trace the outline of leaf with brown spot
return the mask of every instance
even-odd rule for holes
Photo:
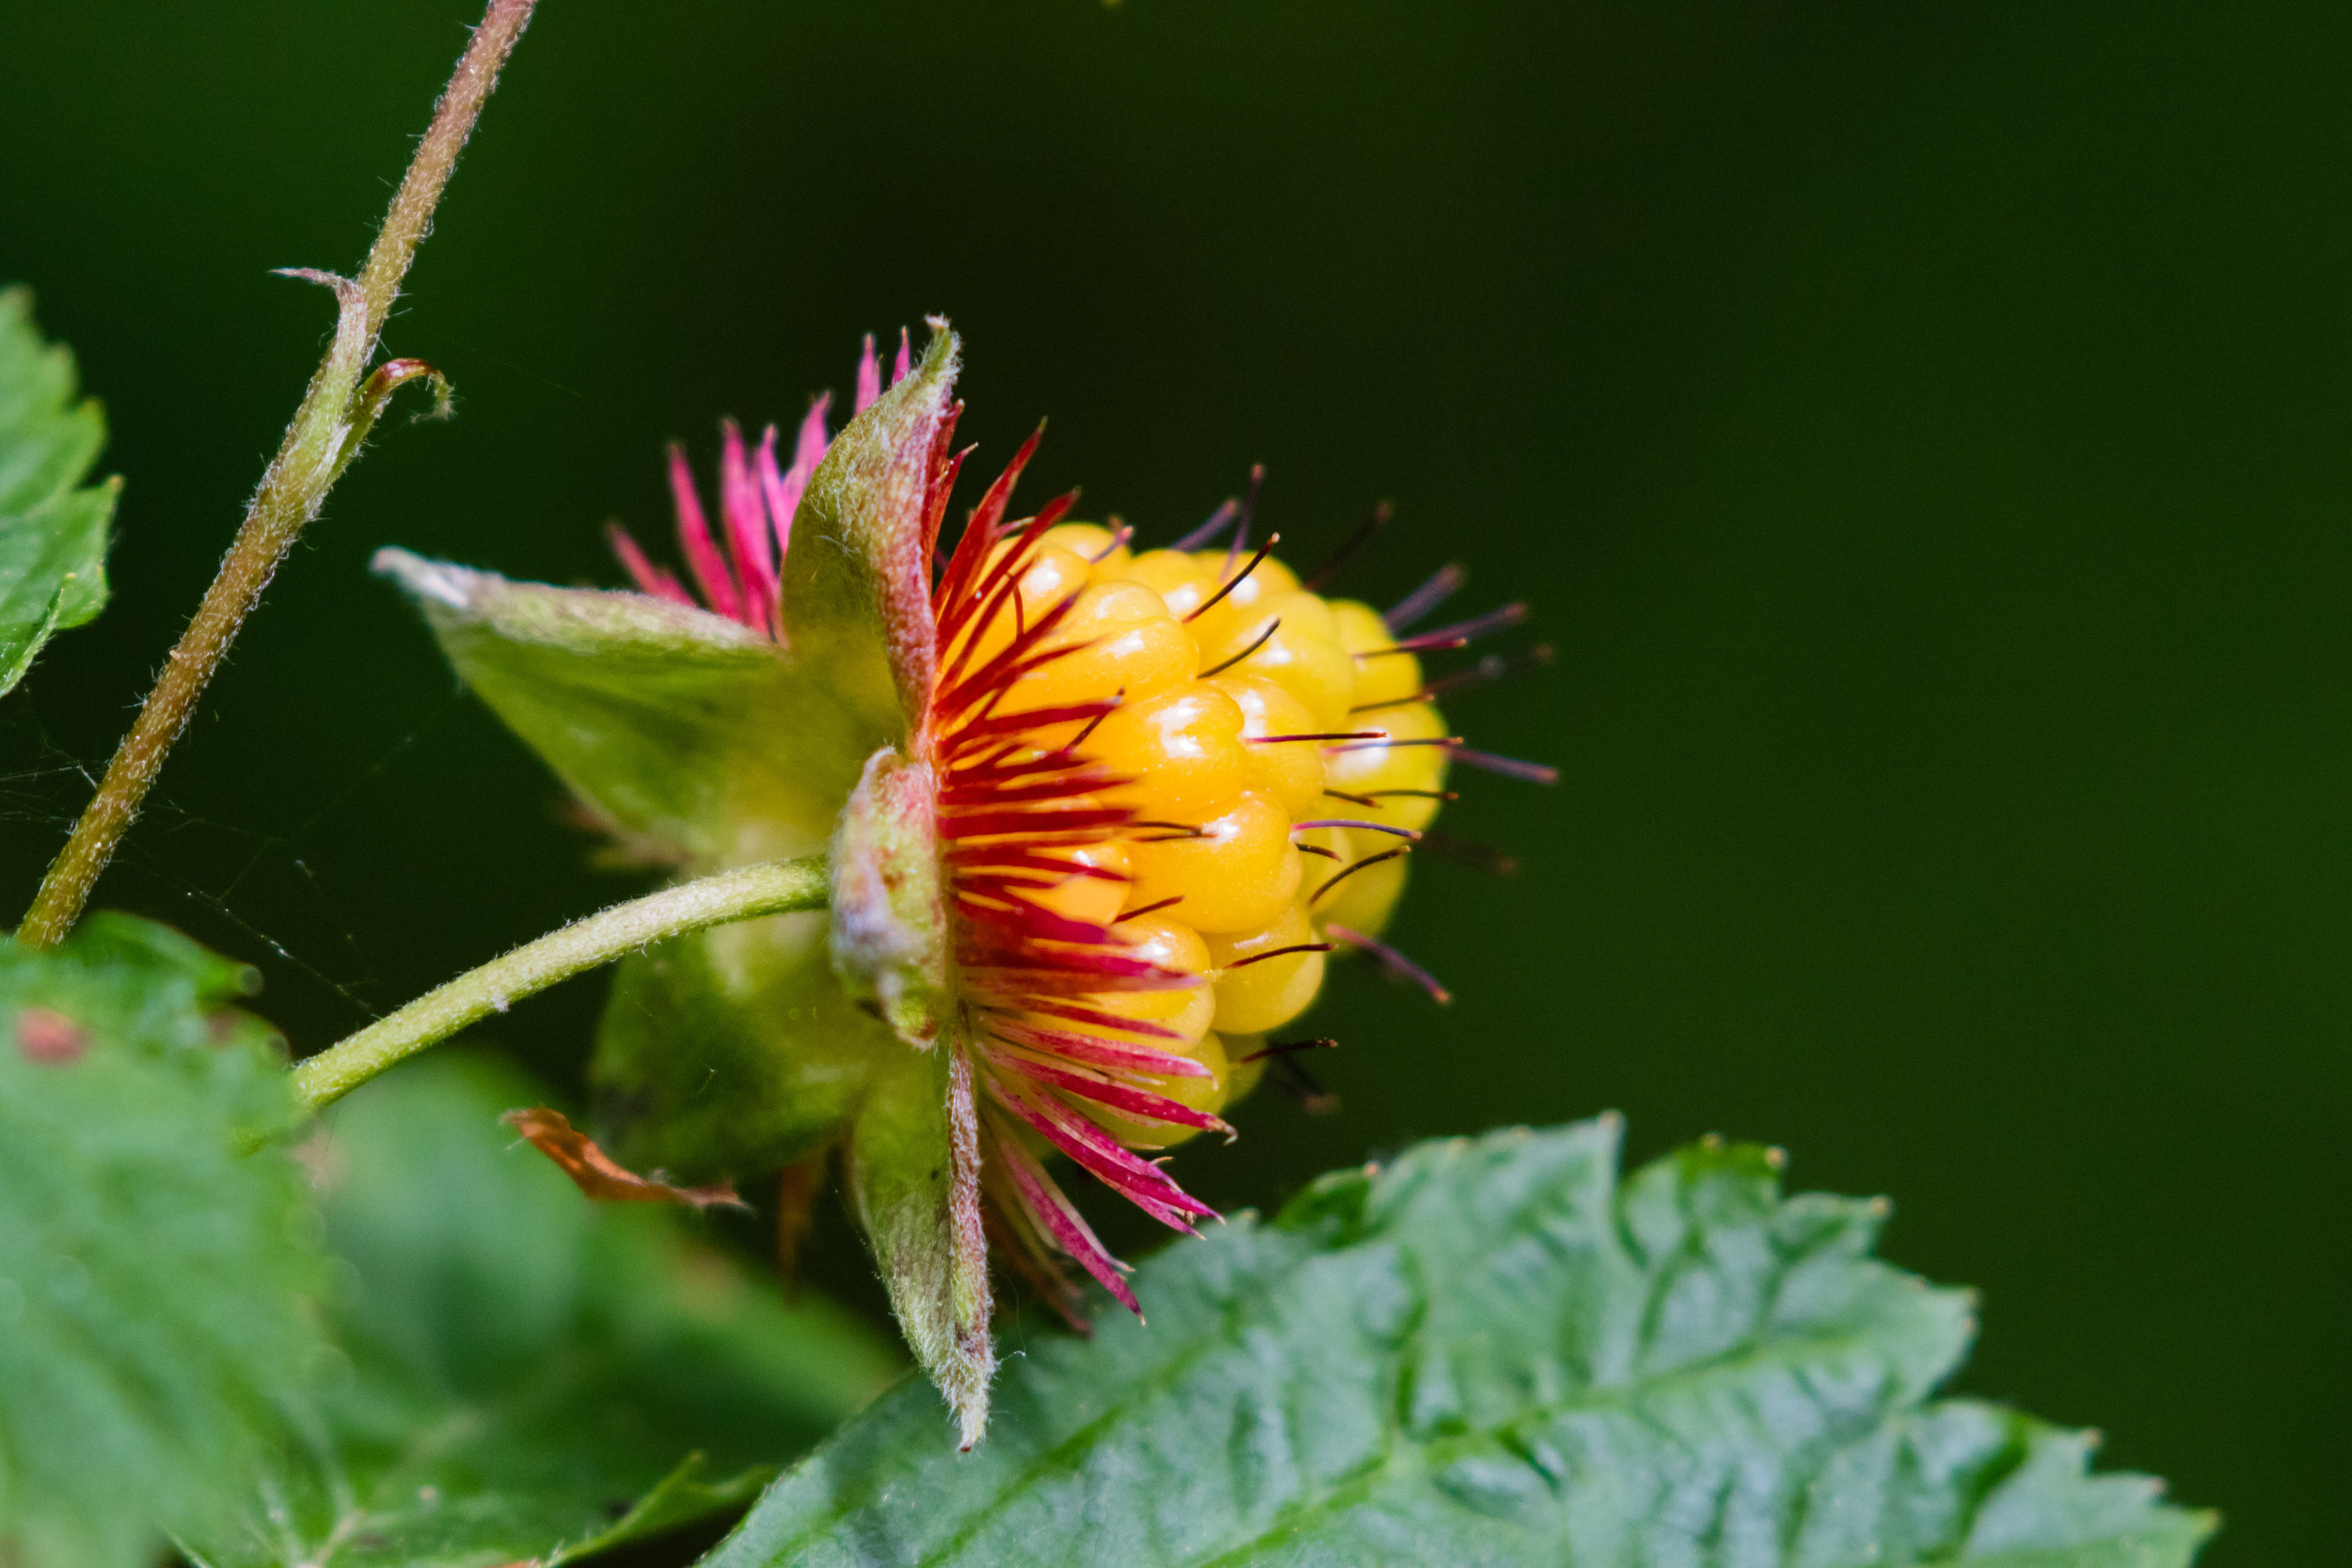
[[[88,1047],[88,1037],[86,1031],[70,1017],[53,1008],[36,1006],[25,1007],[18,1017],[15,1034],[20,1052],[28,1062],[44,1066],[66,1065],[79,1058]]]
[[[0,1563],[25,1568],[149,1568],[267,1458],[278,1414],[305,1398],[326,1346],[312,1307],[330,1280],[298,1169],[278,1150],[238,1151],[298,1116],[273,1032],[229,1005],[251,990],[251,973],[162,927],[103,911],[88,916],[59,948],[39,952],[0,937]],[[218,1041],[208,1020],[224,1015],[236,1026]]]

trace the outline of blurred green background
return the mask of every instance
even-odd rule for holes
[[[1264,516],[1310,561],[1385,496],[1401,520],[1347,585],[1381,603],[1450,557],[1472,568],[1469,608],[1527,595],[1558,664],[1451,705],[1477,744],[1563,765],[1556,791],[1471,775],[1447,826],[1518,855],[1516,879],[1425,863],[1394,936],[1461,994],[1449,1011],[1351,973],[1312,1020],[1347,1042],[1317,1065],[1343,1109],[1312,1120],[1270,1093],[1245,1108],[1239,1145],[1188,1149],[1179,1171],[1214,1203],[1270,1205],[1314,1172],[1423,1135],[1625,1110],[1638,1155],[1710,1130],[1788,1145],[1795,1184],[1893,1195],[1892,1258],[1983,1291],[1985,1337],[1962,1386],[2109,1433],[2107,1454],[2229,1513],[2216,1568],[2320,1559],[2345,1449],[2344,1155],[2352,910],[2352,14],[2340,6],[1674,6],[1272,0],[882,0],[821,6],[548,0],[456,180],[386,344],[438,362],[461,392],[455,423],[389,427],[291,562],[168,770],[101,901],[168,919],[267,972],[266,1008],[303,1050],[635,884],[590,872],[547,774],[455,687],[418,623],[364,564],[387,542],[553,581],[618,581],[598,534],[609,516],[665,538],[660,442],[682,436],[708,461],[718,416],[789,420],[815,388],[847,388],[857,336],[947,310],[969,338],[966,431],[990,465],[1050,414],[1034,500],[1070,483],[1164,540],[1268,464]],[[0,277],[26,279],[112,415],[110,466],[129,475],[109,615],[59,641],[0,712],[0,903],[18,911],[222,549],[323,341],[328,302],[271,266],[354,267],[475,8],[470,2],[82,4],[0,12]],[[494,1033],[548,1074],[574,1072],[602,994],[586,980],[521,1007]],[[818,1273],[869,1307],[879,1296],[835,1221]]]

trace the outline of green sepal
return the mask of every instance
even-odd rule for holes
[[[935,774],[930,763],[909,762],[891,747],[875,752],[841,816],[832,861],[832,959],[844,990],[853,1001],[875,1007],[901,1041],[919,1050],[932,1048],[953,1006],[938,836]]]
[[[991,1307],[985,1241],[979,1212],[977,1133],[970,1063],[960,1042],[949,1041],[947,1048],[922,1053],[895,1051],[860,1108],[848,1144],[847,1178],[852,1207],[873,1245],[896,1316],[910,1347],[948,1406],[961,1449],[969,1450],[985,1432],[995,1364],[989,1325]]]
[[[520,582],[387,548],[373,562],[415,599],[461,677],[621,839],[625,847],[706,871],[821,849],[870,748],[852,716],[764,637],[723,617],[633,593],[559,588]]]
[[[812,912],[739,922],[664,942],[618,965],[591,1065],[600,1142],[632,1170],[662,1170],[677,1180],[698,1182],[765,1173],[794,1162],[834,1141],[883,1062],[907,1053],[883,1023],[844,997],[829,959],[826,915]]]
[[[871,734],[859,760],[882,744],[905,747],[929,702],[935,657],[930,602],[931,544],[926,530],[932,487],[945,464],[944,443],[955,415],[953,385],[960,367],[959,341],[944,321],[936,318],[922,361],[838,434],[814,473],[795,515],[783,568],[783,618],[796,660],[865,718]]]

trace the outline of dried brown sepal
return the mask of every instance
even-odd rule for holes
[[[799,1292],[798,1263],[801,1245],[813,1223],[814,1204],[824,1181],[831,1150],[825,1149],[783,1168],[779,1176],[776,1222],[776,1269],[788,1299],[797,1301]]]
[[[612,1202],[660,1202],[683,1204],[701,1209],[721,1205],[749,1209],[731,1183],[688,1188],[635,1174],[607,1156],[592,1140],[573,1128],[563,1114],[543,1106],[510,1111],[501,1118],[560,1167],[591,1200]]]

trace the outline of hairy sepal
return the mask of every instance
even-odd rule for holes
[[[909,761],[887,746],[873,753],[843,813],[834,844],[831,946],[834,968],[850,998],[877,1011],[900,1040],[920,1050],[933,1047],[952,1006],[946,913],[938,849],[936,785],[930,764]]]
[[[388,548],[373,563],[414,598],[460,676],[544,760],[628,850],[704,872],[820,848],[868,751],[844,708],[769,640],[725,618],[640,594],[525,583]]]
[[[876,1072],[890,1057],[905,1053],[886,1026],[845,997],[829,962],[824,914],[781,915],[733,924],[665,942],[618,965],[590,1068],[598,1142],[631,1169],[662,1169],[677,1180],[697,1184],[759,1176],[823,1149],[838,1139]]]
[[[936,791],[932,768],[885,746],[870,757],[834,835],[832,958],[845,993],[886,1022],[903,1049],[876,1076],[850,1136],[848,1173],[854,1208],[872,1243],[901,1329],[956,1419],[960,1446],[968,1449],[984,1433],[994,1366],[979,1188],[979,1155],[972,1066],[957,1030],[938,846]]]
[[[898,1053],[860,1109],[848,1147],[847,1174],[853,1208],[875,1251],[897,1319],[911,1349],[949,1408],[960,1449],[970,1449],[985,1433],[995,1362],[990,1330],[991,1306],[979,1199],[979,1158],[970,1062],[961,1043],[950,1037],[939,1050]]]
[[[906,743],[919,729],[933,680],[935,655],[930,596],[930,521],[935,483],[944,472],[946,439],[954,420],[953,387],[960,365],[959,341],[943,319],[933,319],[931,339],[918,366],[843,429],[817,468],[795,515],[783,570],[783,619],[794,655],[872,726],[868,747]]]

